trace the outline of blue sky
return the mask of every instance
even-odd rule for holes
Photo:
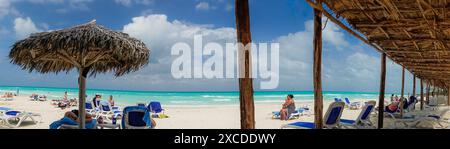
[[[77,87],[77,73],[73,72],[57,74],[37,74],[22,70],[17,66],[10,64],[7,56],[11,46],[15,41],[27,37],[29,33],[61,29],[88,22],[96,18],[98,24],[118,31],[122,31],[145,42],[152,51],[150,64],[141,70],[118,78],[110,74],[99,75],[95,78],[89,78],[88,87],[93,88],[143,90],[166,91],[232,91],[237,90],[237,79],[188,79],[178,80],[173,78],[170,73],[170,65],[171,61],[170,46],[177,42],[190,42],[190,37],[175,37],[170,35],[185,33],[203,34],[208,41],[223,43],[235,40],[234,0],[0,0],[0,85],[29,86]],[[312,9],[302,0],[250,0],[251,20],[251,29],[254,42],[273,42],[280,43],[280,86],[273,90],[312,90]],[[377,92],[379,85],[379,60],[380,54],[333,24],[329,22],[324,32],[323,80],[324,90],[341,91],[358,91]],[[388,61],[387,86],[387,92],[399,92],[401,83],[401,67]],[[407,72],[406,83],[407,93],[412,89],[412,76]],[[255,88],[259,87],[255,82]]]

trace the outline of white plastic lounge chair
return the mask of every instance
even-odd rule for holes
[[[350,109],[359,109],[361,106],[361,102],[349,102],[351,101],[347,98],[346,97],[344,101],[346,105],[344,106]]]
[[[341,124],[342,126],[347,128],[350,127],[354,127],[360,129],[372,129],[376,128],[370,120],[370,113],[372,113],[375,108],[376,102],[377,101],[368,101],[370,102],[366,102],[365,106],[362,108],[361,112],[356,120],[340,119]]]
[[[9,110],[8,111],[4,111],[0,112],[0,119],[2,124],[9,127],[15,128],[19,127],[22,123],[23,122],[28,119],[31,119],[35,124],[40,123],[40,122],[42,119],[41,115],[36,113],[32,113],[23,111]],[[11,123],[11,121],[16,121],[16,124]],[[34,119],[39,116],[39,120]]]
[[[120,118],[121,118],[122,114],[122,111],[117,107],[112,107],[108,101],[101,101],[100,104],[100,112],[98,114],[99,116],[97,117],[102,117],[107,119],[108,120],[112,120],[113,117]]]
[[[444,128],[443,122],[444,123],[445,123],[449,120],[444,117],[445,115],[449,110],[450,109],[447,109],[440,112],[441,113],[423,112],[409,113],[402,118],[398,118],[392,117],[394,121],[392,125],[391,124],[391,128],[397,129],[402,128],[407,128],[409,129],[416,128],[420,125],[418,124],[423,124],[425,123],[433,127],[431,128],[436,128],[434,124],[439,124],[440,128]]]
[[[342,115],[343,109],[344,111],[345,103],[343,102],[335,102],[331,103],[324,117],[323,127],[326,128],[331,129],[336,128],[340,128],[340,118]],[[307,129],[311,129],[315,128],[315,124],[312,122],[294,122],[296,123],[292,123],[285,125],[284,125],[280,128],[294,128]]]
[[[438,102],[438,99],[435,97],[430,97],[430,98],[427,105],[426,103],[424,106],[425,109],[435,111],[436,109],[437,111],[439,106]]]

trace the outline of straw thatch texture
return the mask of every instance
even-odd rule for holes
[[[88,69],[91,75],[107,72],[114,72],[116,76],[120,76],[126,73],[134,71],[147,64],[149,60],[149,50],[144,43],[123,33],[110,30],[96,24],[96,21],[91,22],[68,29],[32,34],[29,38],[19,41],[13,45],[12,49],[9,55],[12,63],[19,65],[25,70],[34,71],[45,73],[53,72],[57,73],[63,71],[67,72],[75,68],[79,68]]]
[[[446,0],[323,0],[327,10],[335,16],[342,19],[344,23],[360,33],[369,41],[379,46],[391,59],[422,79],[433,80],[435,84],[443,84],[450,81],[450,3]]]

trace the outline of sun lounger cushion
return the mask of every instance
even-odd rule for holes
[[[296,123],[292,123],[288,125],[299,127],[308,128],[312,129],[315,128],[315,124],[311,122],[294,122]]]
[[[355,120],[341,119],[340,118],[340,122],[349,124],[353,124],[357,122]]]
[[[336,120],[337,122],[339,116],[340,116],[341,107],[335,107],[335,109],[334,107],[330,113],[330,115],[325,124],[330,125],[336,123]]]

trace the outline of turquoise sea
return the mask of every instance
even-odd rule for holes
[[[239,104],[239,92],[171,92],[137,91],[115,90],[91,89],[87,90],[88,99],[92,99],[95,94],[101,94],[103,99],[107,99],[111,94],[117,103],[131,105],[138,103],[148,103],[151,101],[159,101],[163,104],[168,105],[228,105]],[[4,86],[0,86],[0,93],[9,92],[18,93],[21,95],[31,95],[32,93],[36,93],[40,95],[45,95],[50,99],[61,99],[63,96],[66,90],[71,98],[78,98],[78,89],[74,88],[64,88],[42,87],[26,87]],[[278,103],[283,102],[287,94],[293,94],[296,101],[313,101],[313,91],[271,91],[269,92],[255,92],[254,97],[255,103]],[[324,100],[332,100],[335,98],[343,98],[347,97],[350,99],[378,99],[378,93],[356,92],[349,92],[327,91],[324,94]],[[391,95],[386,94],[386,98]]]

